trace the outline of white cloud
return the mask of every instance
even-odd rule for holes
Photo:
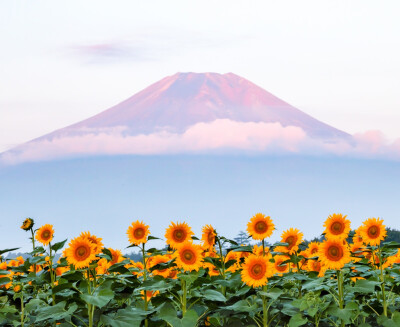
[[[81,129],[79,134],[70,134],[52,139],[44,138],[30,142],[18,148],[3,154],[1,159],[4,163],[13,164],[29,161],[38,161],[86,155],[106,155],[129,154],[145,155],[158,154],[198,153],[229,153],[268,154],[296,153],[312,155],[332,154],[341,156],[364,157],[380,157],[392,159],[400,159],[400,139],[390,144],[386,140],[383,134],[378,131],[371,131],[361,134],[355,134],[352,141],[340,140],[333,142],[311,139],[301,128],[293,126],[283,126],[279,123],[249,122],[238,122],[225,119],[219,119],[209,123],[197,123],[181,134],[162,131],[150,134],[132,135],[127,135],[127,128],[123,126],[104,129]]]

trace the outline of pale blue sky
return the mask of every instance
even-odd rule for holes
[[[400,38],[399,1],[234,1],[25,1],[8,1],[0,0],[0,151],[91,116],[121,101],[165,76],[184,71],[225,73],[233,72],[248,79],[322,121],[351,133],[380,129],[391,138],[400,137],[398,126],[400,122]]]

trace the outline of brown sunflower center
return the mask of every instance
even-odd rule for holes
[[[254,279],[261,279],[264,275],[264,268],[262,264],[258,263],[257,263],[253,265],[250,270],[251,277]]]
[[[314,248],[311,250],[311,254],[314,254],[318,252],[318,248]]]
[[[332,245],[328,248],[327,255],[328,259],[332,261],[339,261],[343,256],[343,249],[336,245]]]
[[[268,227],[268,225],[263,221],[258,221],[255,225],[255,229],[257,233],[265,233],[267,231]]]
[[[186,235],[185,231],[181,229],[178,229],[173,232],[173,237],[175,241],[179,242],[183,242],[185,240],[186,236]]]
[[[335,222],[331,225],[331,232],[336,235],[341,234],[344,230],[344,224],[343,224],[340,222],[337,221]]]
[[[196,258],[195,257],[195,253],[192,251],[188,249],[183,251],[182,256],[183,261],[187,264],[192,264],[194,263]]]
[[[82,246],[77,247],[75,251],[75,255],[77,260],[81,261],[86,259],[89,255],[90,253],[90,249],[88,249],[88,247],[84,245],[80,245]]]
[[[367,232],[369,237],[371,238],[375,238],[379,236],[379,232],[380,232],[379,228],[376,226],[372,226],[370,227],[369,227]]]
[[[45,230],[42,234],[42,238],[45,240],[48,240],[51,236],[51,234],[49,230]]]
[[[134,237],[137,239],[139,239],[143,237],[145,233],[143,229],[144,228],[136,228],[134,231]]]
[[[319,262],[317,261],[313,261],[312,263],[312,267],[313,271],[317,271],[319,272],[321,267]]]

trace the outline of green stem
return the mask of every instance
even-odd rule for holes
[[[378,253],[379,255],[379,265],[380,273],[381,287],[383,302],[383,313],[387,318],[387,306],[385,290],[385,278],[384,274],[385,274],[382,263],[382,254],[380,246],[379,247]]]
[[[147,279],[147,275],[146,262],[145,243],[144,242],[142,245],[142,258],[144,273],[143,271],[144,281],[148,280]],[[148,308],[147,292],[146,288],[144,291],[144,308],[146,312]],[[145,327],[148,327],[148,320],[146,317],[145,322]]]
[[[225,259],[223,255],[222,246],[219,237],[217,237],[217,239],[219,250],[220,257],[222,269],[222,276],[224,280],[225,278]],[[226,296],[226,290],[225,286],[221,286],[221,291],[224,296]]]
[[[268,327],[268,313],[267,300],[265,296],[266,295],[262,295],[263,309],[263,327]],[[267,287],[265,284],[263,287],[263,291],[266,292],[267,292]],[[263,241],[263,246],[264,244],[264,239]]]
[[[35,249],[35,241],[33,228],[29,229],[31,230],[31,236],[32,234],[31,241],[32,239],[33,252]],[[35,262],[34,267],[34,274],[36,277],[36,274],[37,266]]]
[[[24,327],[24,319],[25,321],[24,312],[24,303],[23,294],[21,290],[21,298],[20,296],[21,304],[21,327]]]
[[[187,303],[187,288],[186,281],[182,279],[181,281],[182,289],[182,316],[184,317],[185,313],[186,315]]]
[[[92,305],[88,303],[87,302],[88,312],[89,327],[93,327],[93,320],[94,306],[92,309]],[[91,295],[92,295],[91,285],[90,276],[89,267],[86,272],[87,272],[87,276],[88,290],[88,294]]]
[[[339,299],[339,308],[342,309],[344,308],[344,298],[343,281],[343,275],[341,270],[337,270],[338,287]],[[342,319],[341,321],[341,326],[344,327],[345,325],[344,321]]]
[[[50,242],[49,244],[49,251],[50,257],[49,262],[50,266],[49,267],[51,283],[52,295],[52,301],[53,299],[52,305],[55,305],[55,296],[53,292],[54,286],[54,273],[53,268],[52,251],[52,247]]]

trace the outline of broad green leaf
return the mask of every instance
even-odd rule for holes
[[[300,314],[302,313],[299,313],[293,316],[292,316],[289,322],[289,327],[296,327],[301,326],[307,323],[309,321]]]
[[[64,247],[64,246],[67,241],[67,239],[63,240],[65,241],[58,242],[53,245],[52,246],[52,250],[55,252]]]
[[[226,302],[226,299],[224,295],[219,292],[215,290],[208,289],[203,293],[203,297],[208,300],[213,301]]]
[[[350,289],[352,292],[363,293],[373,293],[375,290],[375,286],[379,285],[380,283],[378,282],[362,279],[356,281],[355,286],[350,288]]]
[[[188,310],[185,314],[181,319],[179,318],[178,317],[177,313],[174,308],[171,304],[167,303],[160,308],[159,313],[159,317],[169,323],[171,326],[176,327],[192,327],[196,326],[197,321],[199,317],[195,310]]]

